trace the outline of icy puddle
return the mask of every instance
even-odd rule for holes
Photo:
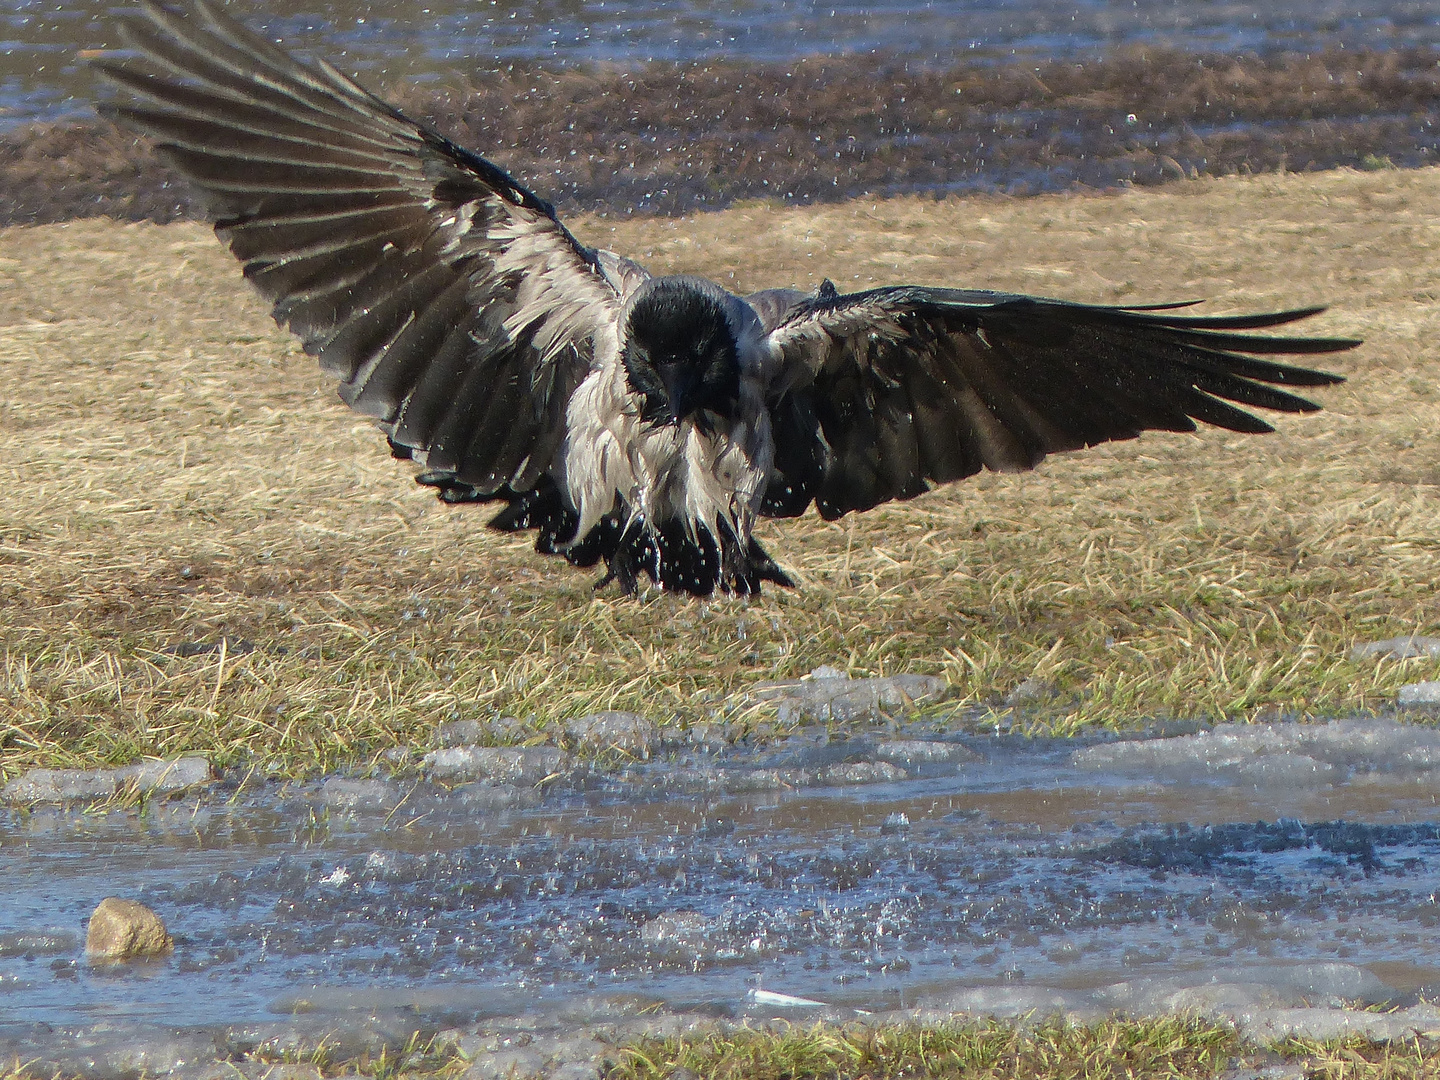
[[[474,783],[452,790],[411,780],[342,780],[158,801],[142,812],[42,808],[0,815],[0,1056],[42,1056],[63,1042],[75,1056],[126,1030],[197,1032],[224,1051],[240,1052],[277,1033],[345,1032],[381,1039],[569,1008],[805,1017],[910,1010],[1228,1011],[1388,1001],[1404,1004],[1440,989],[1440,733],[1382,720],[1228,728],[1170,738],[1104,743],[917,734],[798,739],[761,749],[691,746],[645,766],[568,775],[543,790]],[[85,963],[84,920],[105,895],[142,900],[163,915],[177,943],[171,959],[107,969]]]

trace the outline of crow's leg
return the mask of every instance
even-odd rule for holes
[[[607,568],[606,574],[595,583],[594,588],[597,592],[613,581],[617,583],[622,596],[629,597],[636,595],[638,585],[637,572],[636,546],[630,540],[633,524],[625,528],[615,545],[614,550],[605,556]]]

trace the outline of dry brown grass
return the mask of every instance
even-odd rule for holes
[[[832,662],[857,673],[917,671],[945,674],[961,701],[986,703],[1034,673],[1070,692],[1054,725],[1130,724],[1158,712],[1231,716],[1277,706],[1310,714],[1382,707],[1401,683],[1437,674],[1434,662],[1352,664],[1354,641],[1440,629],[1440,396],[1434,359],[1440,170],[1231,178],[1108,197],[889,201],[798,209],[753,205],[690,220],[575,221],[581,237],[639,257],[657,271],[701,271],[736,289],[834,279],[842,288],[897,281],[984,285],[1103,302],[1209,297],[1216,312],[1331,302],[1312,331],[1365,336],[1366,346],[1331,363],[1353,381],[1323,394],[1324,414],[1281,418],[1275,436],[1162,435],[1051,460],[1033,474],[984,477],[828,526],[814,518],[764,525],[761,538],[802,583],[754,602],[593,596],[590,576],[482,529],[486,511],[437,505],[272,322],[206,228],[86,222],[0,231],[0,647],[0,770],[202,749],[299,773],[425,741],[437,721],[498,711],[546,721],[600,707],[634,707],[660,719],[697,719],[716,695]],[[257,646],[181,657],[175,645],[224,640]]]

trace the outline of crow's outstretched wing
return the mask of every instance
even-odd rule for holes
[[[340,396],[354,408],[377,419],[401,454],[414,450],[436,476],[450,476],[480,493],[531,489],[551,465],[564,435],[566,402],[591,365],[595,337],[611,330],[621,301],[598,252],[582,247],[558,221],[552,207],[495,166],[373,96],[327,64],[302,65],[204,0],[176,12],[147,0],[121,26],[125,42],[139,57],[103,60],[96,66],[127,93],[109,112],[156,138],[159,151],[207,197],[219,237],[243,263],[245,276],[274,306],[273,313],[340,382]]]
[[[1343,381],[1335,375],[1263,360],[1247,354],[1318,354],[1348,349],[1360,343],[1349,339],[1260,336],[1246,331],[1291,323],[1316,313],[1318,308],[1246,316],[1188,317],[1174,313],[1176,307],[1101,307],[995,292],[900,286],[839,296],[828,283],[811,296],[778,290],[753,297],[781,363],[771,407],[776,444],[775,470],[763,511],[776,517],[800,514],[812,500],[826,519],[921,493],[930,487],[988,469],[1031,469],[1048,454],[1136,436],[1144,430],[1194,431],[1196,420],[1243,432],[1269,432],[1269,425],[1233,404],[1292,412],[1314,411],[1318,405],[1272,386],[1319,386]]]

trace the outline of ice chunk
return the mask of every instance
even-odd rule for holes
[[[1440,706],[1440,681],[1423,681],[1418,683],[1403,685],[1398,692],[1397,704],[1401,708],[1416,708],[1436,706]]]
[[[1357,661],[1368,658],[1381,658],[1404,659],[1420,657],[1440,657],[1440,638],[1413,636],[1399,637],[1373,642],[1356,644],[1352,649],[1350,656],[1352,660]]]
[[[481,721],[470,718],[441,723],[436,727],[433,738],[435,746],[442,748],[479,745],[489,741],[512,741],[525,730],[523,724],[515,717],[503,716],[487,721]]]
[[[60,802],[87,801],[108,798],[114,795],[118,786],[113,770],[94,771],[38,768],[31,770],[12,780],[0,791],[5,801],[18,804],[41,802]]]
[[[1380,772],[1418,773],[1440,765],[1440,730],[1378,720],[1341,720],[1320,724],[1225,724],[1197,734],[1168,738],[1113,743],[1081,749],[1072,754],[1071,763],[1082,769],[1148,772],[1171,776],[1214,775],[1259,781],[1297,782],[1317,780],[1341,782],[1353,773]]]
[[[1379,1013],[1356,1009],[1322,1008],[1260,1009],[1236,1017],[1242,1034],[1256,1041],[1269,1042],[1290,1035],[1299,1035],[1321,1040],[1339,1039],[1351,1034],[1359,1034],[1374,1040],[1402,1040],[1416,1037],[1433,1038],[1440,1034],[1440,1010],[1433,1005],[1422,1003],[1397,1012]]]
[[[320,795],[326,804],[337,808],[383,810],[387,811],[402,799],[400,791],[394,784],[378,779],[354,779],[332,776],[323,782]]]
[[[208,758],[197,755],[189,755],[166,761],[144,761],[114,770],[119,785],[132,784],[139,791],[149,793],[168,793],[207,783],[214,778]]]
[[[821,668],[805,679],[759,684],[744,696],[752,701],[773,705],[782,720],[812,719],[846,721],[876,718],[904,711],[917,704],[939,700],[949,688],[943,679],[931,676],[909,675],[851,679],[839,673],[819,675]]]
[[[1059,691],[1055,685],[1049,682],[1032,676],[1025,679],[1007,694],[1003,703],[1009,707],[1022,707],[1028,705],[1037,705],[1049,701],[1058,695]]]
[[[554,747],[486,747],[462,746],[431,751],[422,760],[422,767],[432,778],[447,782],[484,779],[516,784],[532,785],[569,771],[572,763],[569,755]]]
[[[966,988],[941,997],[925,1000],[920,1019],[937,1019],[951,1013],[1007,1018],[1034,1014],[1036,1019],[1086,1010],[1084,995],[1077,992],[1037,986],[998,985]]]
[[[1220,969],[1201,983],[1184,976],[1145,978],[1113,984],[1097,991],[1096,1002],[1108,1008],[1143,1015],[1188,1011],[1219,1018],[1235,1018],[1257,1009],[1284,1008],[1322,1004],[1330,1006],[1356,1002],[1382,1002],[1390,998],[1390,991],[1380,979],[1364,968],[1344,963],[1326,962],[1318,963]]]
[[[567,721],[563,727],[567,741],[581,751],[594,753],[612,750],[635,757],[647,759],[661,747],[662,739],[658,725],[640,714],[618,711],[605,711],[584,716]]]
[[[78,945],[76,934],[63,930],[42,931],[16,931],[0,933],[0,958],[17,957],[31,955],[61,955],[74,952]]]
[[[861,761],[831,765],[815,773],[815,782],[824,785],[865,784],[874,783],[891,783],[907,779],[905,770],[895,765],[884,762]]]
[[[210,782],[214,777],[208,758],[196,755],[188,755],[170,760],[146,761],[110,770],[33,769],[10,781],[0,792],[0,799],[14,804],[91,801],[110,798],[128,786],[141,793],[164,794]]]
[[[904,739],[880,742],[875,749],[876,756],[885,761],[908,768],[926,764],[949,763],[970,763],[984,760],[981,755],[958,743],[916,739]]]

